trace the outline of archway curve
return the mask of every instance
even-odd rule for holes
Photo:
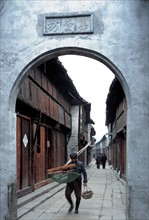
[[[20,67],[20,62],[18,65],[19,68],[14,69],[14,71],[17,70],[17,76],[14,80],[14,82],[11,89],[10,90],[9,102],[8,107],[10,111],[10,116],[12,120],[10,124],[10,136],[12,136],[15,141],[16,128],[14,125],[16,118],[15,108],[17,99],[18,93],[23,81],[27,75],[30,69],[38,66],[42,63],[53,58],[65,55],[78,55],[86,57],[93,59],[102,63],[109,68],[118,79],[120,82],[123,88],[126,98],[127,102],[127,106],[129,109],[131,97],[130,95],[129,86],[127,83],[127,81],[121,72],[107,57],[96,51],[89,49],[78,47],[59,47],[59,48],[48,50],[44,52],[37,56],[34,56],[31,54],[28,56],[21,66],[23,67],[21,71],[19,71]],[[12,148],[12,144],[14,149],[16,149],[16,143],[17,142],[13,141],[13,145],[11,142],[11,146]],[[26,65],[23,64],[26,63]]]
[[[15,81],[15,82],[11,90],[9,100],[9,109],[11,109],[14,113],[15,109],[15,105],[17,97],[18,92],[22,83],[22,81],[26,76],[28,71],[33,67],[35,67],[48,60],[53,58],[65,55],[75,55],[84,56],[93,59],[102,63],[109,68],[118,79],[120,82],[122,86],[126,97],[127,103],[128,106],[130,101],[130,96],[129,87],[123,75],[120,71],[108,58],[96,51],[89,49],[78,47],[61,47],[59,48],[53,49],[49,51],[49,50],[45,52],[40,54],[39,56],[35,57],[24,67]]]

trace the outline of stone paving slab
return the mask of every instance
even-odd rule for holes
[[[38,219],[41,214],[41,211],[39,210],[33,210],[35,211],[31,211],[24,216],[20,218],[22,219],[20,220],[33,220]],[[51,218],[52,218],[52,214],[50,213]],[[54,219],[53,218],[53,220],[54,220]]]
[[[116,177],[115,172],[109,168],[108,164],[106,169],[99,169],[99,171],[93,163],[87,170],[88,176],[88,185],[93,191],[93,198],[86,200],[82,199],[79,210],[79,214],[74,214],[74,209],[71,214],[68,214],[69,205],[65,197],[65,191],[64,189],[55,194],[51,197],[36,207],[34,207],[32,211],[30,211],[19,219],[23,220],[27,219],[30,220],[40,219],[43,220],[78,220],[76,219],[83,220],[126,220],[125,210],[126,210],[125,203],[126,205],[126,189],[124,184]],[[30,203],[21,208],[23,209],[27,209],[32,206]],[[75,203],[75,198],[73,193],[72,199]],[[41,198],[37,198],[37,200],[41,200]],[[45,199],[45,194],[44,197]]]

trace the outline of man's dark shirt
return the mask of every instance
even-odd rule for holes
[[[75,167],[74,171],[80,174],[78,178],[77,176],[77,179],[73,181],[79,181],[80,185],[82,180],[81,174],[83,174],[83,182],[86,183],[87,181],[87,173],[85,168],[82,162],[81,161],[77,161],[76,164],[76,169]],[[72,164],[72,163],[73,162],[69,163]]]

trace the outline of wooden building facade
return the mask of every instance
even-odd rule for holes
[[[117,78],[115,78],[112,83],[110,87],[106,102],[106,125],[108,128],[109,135],[108,136],[109,140],[107,146],[107,157],[108,155],[109,164],[119,173],[121,177],[126,178],[126,135],[127,125],[126,121],[127,117],[127,105],[126,100],[123,89],[122,88]]]
[[[71,107],[73,105],[78,105],[82,104],[82,99],[79,95],[72,81],[67,74],[67,72],[59,60],[55,58],[33,69],[28,73],[28,77],[24,80],[19,92],[16,104],[17,126],[17,182],[18,198],[52,181],[47,177],[47,169],[62,165],[68,160],[67,151],[67,144],[71,135],[72,122]]]

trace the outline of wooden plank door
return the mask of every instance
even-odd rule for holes
[[[31,169],[31,163],[30,165],[31,160],[30,155],[31,155],[30,153],[31,149],[30,142],[30,120],[29,120],[26,118],[22,118],[22,144],[21,142],[22,150],[22,162],[21,160],[22,164],[22,188],[25,188],[30,186],[30,181],[31,171],[30,167]]]
[[[45,138],[45,127],[41,126],[40,127],[37,139],[37,143],[35,157],[35,182],[38,183],[44,180],[45,180],[46,176],[46,160],[45,151],[46,147]]]
[[[31,123],[30,118],[28,118],[24,116],[19,116],[21,117],[17,117],[17,181],[18,193],[18,197],[22,196],[32,191],[31,182]]]
[[[47,154],[46,152],[47,156],[47,167],[45,168],[49,169],[53,167],[53,149],[52,136],[52,132],[50,128],[47,128],[47,135],[46,139],[47,143]]]
[[[57,132],[57,156],[56,154],[57,160],[57,166],[61,166],[65,164],[66,147],[65,134],[61,132]]]
[[[121,173],[125,178],[126,174],[126,140],[124,136],[122,136],[121,143]]]

